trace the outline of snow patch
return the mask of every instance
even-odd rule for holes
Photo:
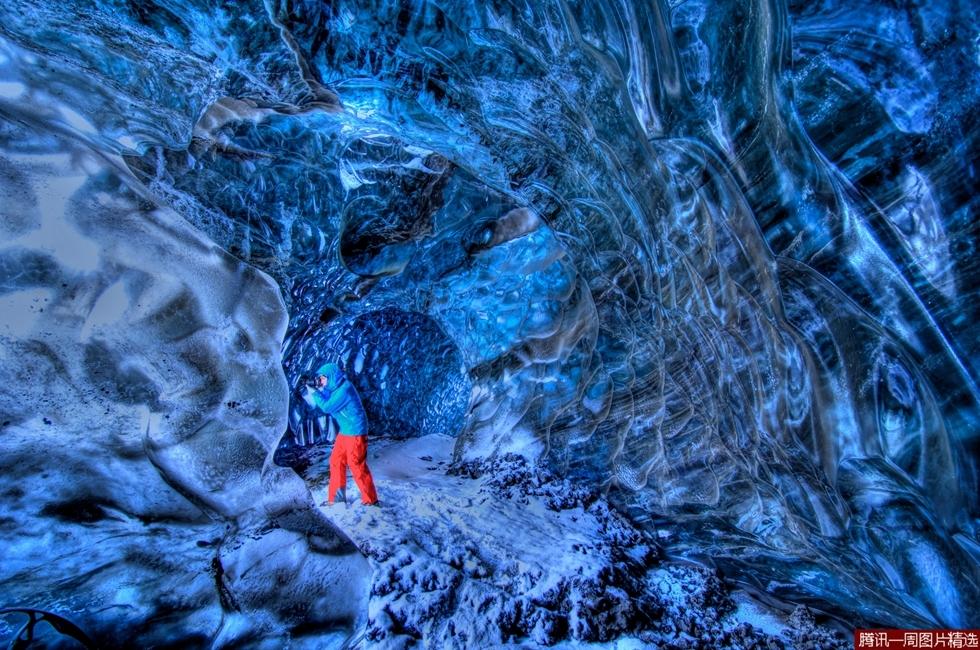
[[[323,506],[324,514],[362,550],[374,569],[364,642],[388,648],[552,647],[571,648],[796,648],[784,616],[739,594],[737,602],[719,575],[709,568],[663,560],[652,535],[633,526],[594,489],[557,476],[516,454],[453,463],[454,437],[431,435],[404,441],[371,441],[368,458],[383,507],[361,507],[354,484],[348,485],[347,505]],[[320,450],[307,466],[307,479],[326,487],[326,450]],[[839,642],[826,648],[847,647],[825,631],[820,639]]]

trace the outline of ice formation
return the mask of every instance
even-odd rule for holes
[[[128,175],[109,160],[52,133],[32,132],[30,115],[21,115],[22,123],[4,123],[3,231],[2,394],[3,431],[0,458],[4,481],[0,514],[3,561],[0,576],[4,604],[63,612],[100,644],[227,643],[287,632],[343,639],[363,622],[369,569],[358,551],[313,508],[307,488],[294,472],[266,462],[285,425],[282,405],[288,395],[278,349],[287,319],[277,287],[267,276],[227,254],[173,213],[128,184]]]
[[[312,423],[295,392],[325,357],[341,357],[359,388],[378,441],[453,435],[456,466],[517,454],[564,479],[594,489],[667,554],[715,566],[728,580],[790,607],[803,604],[849,625],[968,626],[980,616],[978,304],[976,297],[977,17],[969,3],[805,2],[774,0],[443,2],[25,2],[0,5],[0,338],[0,461],[5,479],[0,494],[0,605],[63,611],[93,635],[220,644],[261,638],[325,644],[377,626],[370,575],[377,559],[313,506],[298,453],[322,442],[328,423]]]

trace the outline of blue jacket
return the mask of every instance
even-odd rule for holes
[[[337,364],[327,363],[320,367],[316,373],[327,377],[327,383],[323,388],[312,390],[309,395],[318,408],[335,419],[338,425],[338,435],[359,436],[367,434],[367,418],[361,401],[354,385],[350,382]]]

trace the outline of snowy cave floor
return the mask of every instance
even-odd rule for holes
[[[347,502],[320,509],[366,555],[374,569],[367,624],[357,646],[395,648],[553,647],[566,648],[847,648],[852,644],[838,631],[817,623],[803,605],[788,616],[725,584],[712,569],[662,559],[655,542],[607,505],[605,500],[564,480],[539,473],[515,455],[483,463],[452,465],[453,437],[431,435],[406,441],[371,440],[368,461],[378,490],[381,508],[363,506],[353,480],[348,477]],[[309,450],[300,469],[318,503],[326,500],[328,446]]]

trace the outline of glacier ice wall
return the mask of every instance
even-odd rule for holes
[[[3,10],[3,106],[58,105],[46,121],[99,152],[121,158],[139,185],[230,253],[276,279],[289,312],[281,360],[292,388],[328,354],[344,358],[361,388],[377,435],[406,436],[435,431],[457,435],[460,458],[517,450],[580,479],[601,484],[634,519],[669,534],[671,553],[714,561],[735,579],[778,598],[811,604],[846,620],[910,626],[965,625],[980,612],[980,547],[977,535],[978,372],[975,243],[978,77],[976,12],[967,3],[803,2],[776,0],[541,2],[312,2],[220,3],[159,1],[134,3],[7,3]],[[281,390],[276,401],[281,429],[299,406]]]
[[[215,644],[333,638],[339,644],[363,623],[369,587],[367,563],[353,545],[313,508],[308,489],[295,473],[270,462],[285,423],[286,382],[279,359],[287,318],[278,287],[264,274],[221,250],[172,211],[156,204],[118,159],[65,132],[59,118],[78,119],[55,98],[23,89],[16,102],[2,101],[0,131],[0,234],[0,473],[0,599],[2,606],[55,611],[73,620],[99,647]],[[29,61],[26,53],[5,48],[4,64]],[[0,637],[13,637],[13,629],[3,626]]]

